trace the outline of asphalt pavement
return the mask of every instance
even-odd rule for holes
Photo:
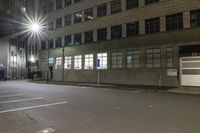
[[[78,133],[192,133],[199,133],[200,129],[199,125],[200,121],[200,95],[181,95],[170,93],[163,91],[159,92],[153,91],[148,91],[139,89],[131,90],[126,90],[103,88],[80,86],[45,84],[40,84],[23,81],[10,81],[6,82],[0,82],[0,133]]]

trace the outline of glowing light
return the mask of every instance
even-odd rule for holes
[[[37,23],[33,23],[30,27],[33,32],[36,33],[40,31],[40,25]]]
[[[35,58],[32,56],[31,56],[30,60],[33,64],[35,62]]]

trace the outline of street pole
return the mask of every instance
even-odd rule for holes
[[[49,70],[50,72],[49,68],[49,64],[50,50],[50,34],[49,32],[48,38],[49,42],[48,43],[48,49],[47,62],[47,77],[46,82],[49,83]]]
[[[62,52],[62,80],[64,83],[64,60],[65,62],[64,55],[64,50],[65,52],[64,47],[63,45]]]

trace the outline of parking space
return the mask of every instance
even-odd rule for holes
[[[66,101],[48,101],[44,98],[40,96],[36,97],[31,97],[21,93],[17,93],[13,91],[0,90],[0,114],[8,113],[10,112],[21,111],[31,109],[42,108],[50,106],[60,105],[65,104],[68,102]]]

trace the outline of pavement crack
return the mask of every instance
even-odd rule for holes
[[[34,121],[36,120],[27,113],[22,111],[25,116],[32,121]]]

